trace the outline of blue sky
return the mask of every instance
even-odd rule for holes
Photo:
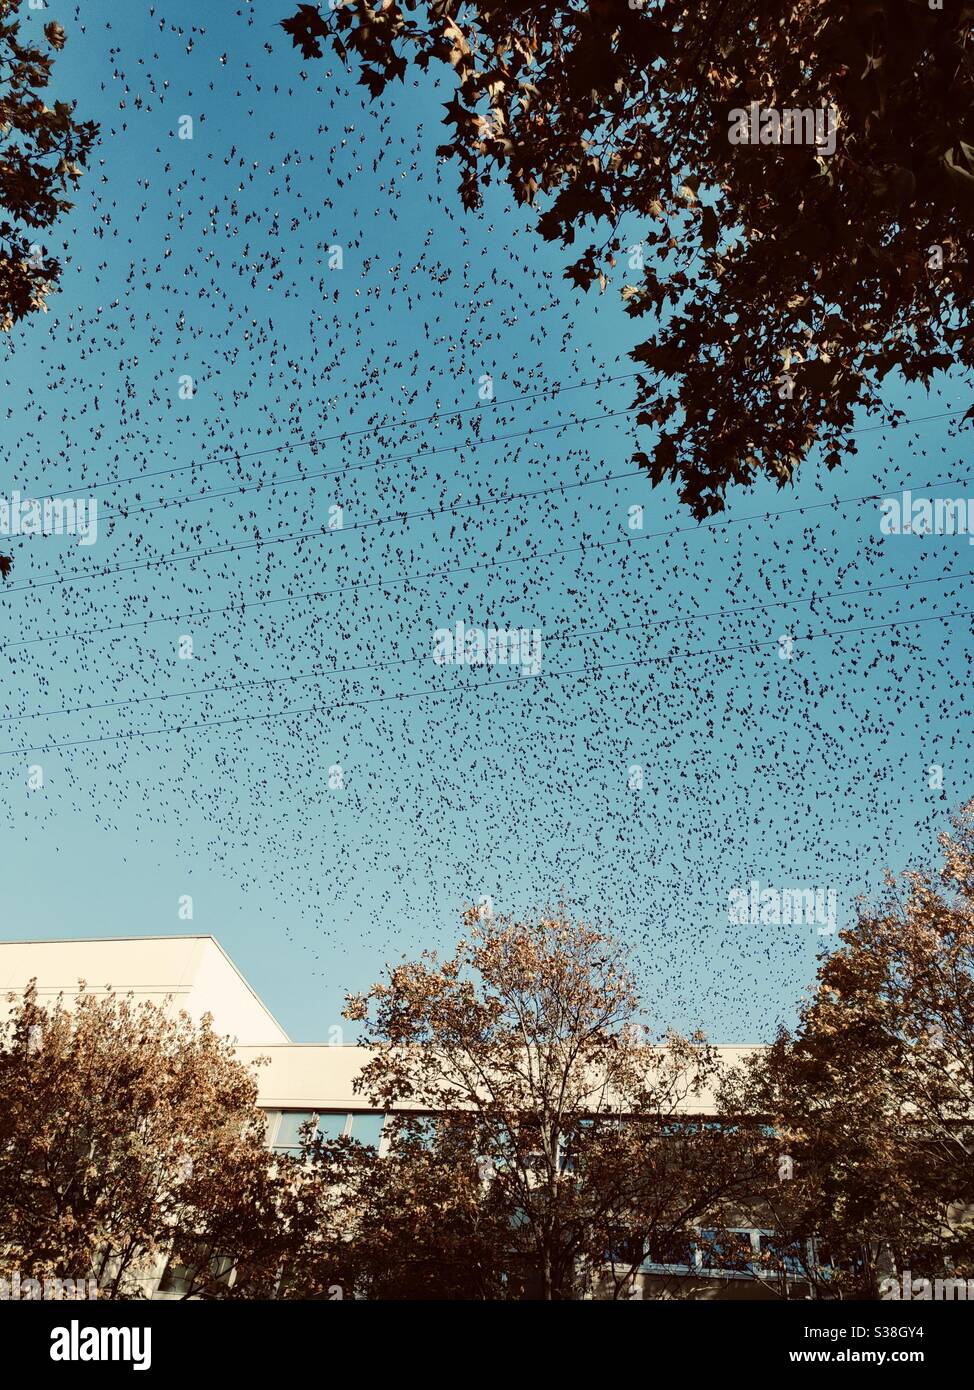
[[[325,1039],[347,991],[367,987],[388,960],[453,945],[463,905],[489,893],[498,910],[520,914],[565,897],[579,914],[611,923],[631,948],[651,1021],[756,1042],[793,1015],[823,943],[808,926],[728,923],[728,892],[743,884],[834,888],[840,926],[881,887],[883,868],[932,863],[949,811],[974,793],[970,744],[970,616],[974,552],[965,536],[881,537],[876,493],[952,479],[928,494],[974,497],[965,450],[943,415],[969,403],[962,382],[890,395],[919,424],[861,433],[857,458],[829,477],[810,458],[793,490],[736,489],[715,524],[697,527],[672,491],[632,475],[632,385],[627,351],[639,338],[617,295],[629,271],[622,262],[605,295],[578,295],[561,276],[567,254],[532,234],[532,215],[492,189],[480,214],[460,211],[453,171],[436,160],[442,88],[412,78],[378,108],[330,61],[306,68],[275,24],[289,6],[235,4],[153,6],[96,1],[23,14],[24,26],[58,18],[69,33],[56,84],[103,133],[73,210],[44,245],[70,258],[61,294],[1,346],[3,488],[27,496],[97,496],[100,537],[88,548],[65,536],[12,538],[15,568],[0,598],[4,638],[0,824],[8,869],[3,938],[212,932],[297,1041]],[[456,623],[539,630],[544,660],[537,678],[433,663],[433,632]],[[630,507],[643,506],[643,532],[629,529]],[[778,655],[784,633],[797,636],[790,661]],[[321,534],[337,504],[346,526]]]

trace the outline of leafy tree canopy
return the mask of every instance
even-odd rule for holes
[[[390,1156],[379,1174],[372,1159],[352,1183],[355,1164],[342,1168],[334,1145],[319,1146],[318,1157],[339,1176],[344,1216],[351,1220],[341,1257],[369,1296],[388,1296],[383,1289],[436,1288],[455,1280],[465,1247],[472,1257],[459,1285],[469,1296],[574,1298],[605,1285],[612,1296],[627,1297],[650,1245],[688,1245],[705,1212],[712,1221],[740,1186],[750,1149],[744,1135],[705,1124],[694,1110],[718,1074],[717,1056],[700,1035],[651,1037],[638,1020],[638,999],[624,953],[609,932],[571,919],[562,910],[523,922],[470,911],[467,934],[446,961],[432,953],[395,967],[365,995],[350,998],[345,1016],[364,1024],[363,1042],[373,1049],[355,1084],[383,1109],[399,1105],[429,1117],[417,1130],[415,1120],[393,1119]],[[419,1236],[424,1211],[432,1224]]]
[[[44,248],[38,237],[73,206],[67,194],[77,185],[97,136],[96,124],[75,119],[75,103],[58,100],[49,105],[44,96],[52,77],[55,53],[64,48],[66,33],[58,22],[39,23],[35,14],[26,23],[37,31],[28,39],[21,31],[21,0],[0,0],[0,330],[9,331],[15,323],[37,310],[46,310],[46,300],[60,280],[62,266]]]
[[[795,1035],[783,1031],[771,1048],[755,1057],[743,1075],[728,1077],[724,1101],[731,1112],[773,1117],[781,1168],[761,1197],[774,1215],[775,1228],[800,1238],[815,1233],[829,1260],[806,1272],[822,1294],[875,1297],[882,1278],[909,1270],[917,1277],[974,1276],[974,805],[971,801],[955,819],[954,832],[941,837],[945,865],[939,874],[907,873],[902,888],[891,875],[886,898],[874,908],[864,907],[858,923],[840,933],[838,948],[823,958],[814,994],[803,1005]],[[774,1173],[768,1161],[755,1171]]]
[[[322,59],[326,46],[359,68],[359,79],[376,98],[411,67],[449,66],[456,86],[442,117],[448,134],[438,151],[459,164],[462,203],[475,208],[492,181],[505,180],[517,201],[537,208],[541,236],[581,249],[566,272],[580,287],[606,283],[620,255],[628,259],[625,312],[647,320],[648,336],[632,353],[639,367],[636,422],[656,432],[656,442],[635,456],[656,483],[672,478],[698,518],[723,509],[727,487],[767,477],[783,488],[814,445],[832,469],[856,449],[851,432],[856,409],[898,418],[880,394],[889,373],[926,385],[939,370],[974,363],[974,339],[967,314],[974,287],[974,79],[968,42],[973,6],[912,0],[481,0],[458,6],[446,0],[344,0],[333,8],[302,4],[282,25],[306,59]],[[730,138],[753,102],[758,110],[827,112],[834,141],[775,143],[771,122],[754,145]]]
[[[69,1007],[61,997],[44,1005],[33,982],[21,995],[7,997],[12,1009],[0,1026],[0,1275],[96,1281],[100,1298],[134,1298],[150,1294],[166,1257],[182,1267],[186,1295],[267,1296],[300,1222],[294,1220],[292,1166],[266,1149],[264,1116],[257,1106],[254,1074],[236,1060],[231,1044],[215,1035],[207,1018],[198,1025],[151,1002],[81,990]],[[231,1288],[223,1276],[231,1267],[237,1272]]]

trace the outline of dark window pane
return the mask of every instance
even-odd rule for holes
[[[615,1236],[609,1249],[606,1253],[607,1262],[629,1266],[638,1265],[643,1262],[645,1249],[643,1240],[624,1233],[620,1233]]]
[[[768,1257],[773,1267],[782,1267],[787,1273],[798,1273],[802,1268],[802,1259],[804,1252],[800,1242],[785,1243],[780,1236],[770,1233],[761,1233],[759,1239],[761,1252]]]
[[[169,1259],[159,1284],[159,1291],[184,1296],[195,1286],[201,1293],[207,1286],[209,1281],[224,1285],[228,1284],[234,1267],[231,1257],[215,1256],[208,1258],[201,1256],[199,1265],[185,1265]]]
[[[650,1240],[648,1259],[651,1264],[689,1268],[694,1264],[690,1241],[685,1235],[675,1234],[666,1236],[658,1236]]]
[[[159,1291],[173,1293],[182,1296],[187,1293],[192,1283],[193,1271],[190,1267],[170,1260],[167,1264],[159,1285]]]
[[[703,1268],[730,1271],[744,1272],[750,1267],[752,1252],[749,1233],[736,1231],[718,1232],[705,1230],[701,1232],[700,1246]]]

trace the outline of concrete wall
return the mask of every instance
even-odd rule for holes
[[[82,978],[93,994],[110,990],[163,1004],[168,1000],[173,1008],[185,1010],[195,1022],[210,1011],[216,1031],[245,1043],[278,1044],[288,1042],[287,1035],[211,936],[188,936],[0,943],[0,1000],[10,991],[21,992],[32,978],[37,978],[39,999],[47,1003],[63,993],[68,1001],[76,994]]]
[[[252,1065],[262,1056],[267,1063],[257,1069],[260,1105],[270,1109],[294,1109],[351,1110],[372,1108],[366,1096],[353,1092],[353,1080],[368,1060],[368,1049],[352,1046],[286,1044],[281,1046],[238,1046],[237,1053],[245,1063]],[[717,1049],[724,1067],[736,1065],[755,1051],[755,1047],[730,1045]],[[681,1109],[686,1114],[709,1114],[715,1109],[713,1093],[703,1093],[698,1097],[690,1098]]]
[[[257,1067],[259,1091],[258,1104],[269,1109],[342,1110],[371,1109],[367,1099],[353,1091],[353,1080],[368,1059],[368,1049],[352,1046],[286,1044],[274,1046],[237,1046],[237,1054],[243,1062],[252,1065],[261,1057],[267,1064]]]

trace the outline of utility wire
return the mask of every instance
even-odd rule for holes
[[[134,507],[126,504],[101,506],[99,513],[126,519],[130,517],[227,497],[236,497],[259,491],[272,491],[285,486],[308,483],[401,462],[408,462],[445,453],[467,451],[575,426],[583,426],[638,412],[641,407],[634,406],[589,417],[575,417],[499,436],[425,448],[409,453],[317,472],[301,472],[280,478],[262,479],[253,483],[243,483],[177,498],[161,499],[157,502]],[[921,417],[909,423],[918,423],[943,416]],[[871,430],[891,427],[883,425],[867,427]]]
[[[449,419],[472,412],[480,413],[502,406],[540,398],[547,395],[559,396],[568,392],[593,386],[600,386],[637,377],[640,372],[632,372],[570,384],[554,383],[552,387],[531,393],[480,403],[476,406],[455,408],[401,421],[396,424],[362,427],[333,434],[290,441],[260,449],[218,456],[174,468],[144,472],[124,478],[104,480],[98,483],[82,484],[57,490],[51,494],[63,498],[78,493],[109,489],[158,477],[170,477],[186,472],[195,472],[218,463],[234,463],[252,458],[305,446],[315,448],[368,434],[380,434],[439,419]]]
[[[202,729],[276,720],[283,722],[289,719],[388,702],[437,696],[451,699],[518,686],[522,690],[535,683],[575,676],[597,678],[612,670],[629,669],[681,659],[692,659],[702,656],[722,656],[742,652],[755,653],[764,647],[780,646],[780,641],[767,641],[611,663],[598,666],[586,666],[550,673],[541,672],[533,676],[500,677],[471,684],[458,691],[445,690],[441,687],[431,687],[423,690],[335,703],[331,705],[314,705],[298,709],[227,717],[153,730],[137,730],[122,734],[106,735],[23,748],[0,750],[0,757],[54,752],[105,743],[113,743],[192,732]],[[792,642],[816,640],[825,637],[839,638],[849,634],[949,620],[960,617],[974,617],[973,609],[915,619],[888,622],[792,636]]]
[[[639,476],[645,471],[639,468],[619,474],[612,474],[523,493],[502,494],[495,498],[434,509],[424,508],[411,512],[392,513],[388,516],[337,528],[320,527],[316,530],[169,556],[96,570],[85,579],[77,574],[31,581],[8,588],[6,593],[13,594],[46,587],[70,587],[119,573],[125,573],[276,545],[335,536],[344,531],[367,529],[393,524],[408,525],[409,521],[486,507],[514,500],[521,500]],[[437,447],[390,460],[369,463],[318,474],[303,475],[280,481],[285,483],[339,475],[360,468],[379,466],[380,462],[389,462],[484,446],[536,434],[595,423],[630,414],[640,408],[634,406],[597,416],[559,421],[487,440]],[[202,494],[186,499],[178,499],[133,510],[155,510],[162,506],[180,505],[214,496],[231,496],[268,486],[265,482],[241,487],[233,487],[214,494]],[[896,425],[913,424],[963,413],[954,411],[927,417],[898,421]],[[884,425],[871,427],[853,433],[895,427]]]
[[[699,535],[703,531],[719,531],[732,525],[741,525],[820,510],[824,507],[851,506],[858,502],[876,502],[882,498],[883,492],[864,492],[854,498],[835,498],[826,502],[811,502],[795,507],[784,507],[776,512],[757,512],[741,517],[728,517],[721,521],[705,521],[684,527],[669,527],[663,531],[648,531],[641,535],[628,535],[615,541],[594,541],[557,550],[543,550],[536,555],[518,555],[506,560],[489,560],[476,564],[461,564],[450,569],[437,569],[400,578],[380,578],[376,580],[361,580],[329,589],[306,589],[302,592],[269,599],[251,599],[214,608],[125,621],[73,632],[55,632],[47,637],[30,637],[18,642],[7,642],[2,651],[70,638],[87,638],[105,632],[123,631],[130,627],[150,627],[160,623],[181,623],[223,613],[241,613],[252,607],[267,607],[276,603],[291,603],[297,600],[330,598],[337,594],[349,594],[357,589],[392,588],[456,574],[466,574],[571,555],[585,555],[586,550],[610,550],[617,546],[687,534]],[[971,478],[940,478],[930,482],[899,482],[898,488],[936,488],[969,482]]]
[[[234,544],[104,568],[93,572],[85,579],[69,575],[51,579],[31,581],[8,589],[10,595],[40,588],[87,586],[88,582],[121,573],[129,573],[233,553],[309,540],[331,539],[348,531],[369,529],[394,524],[408,525],[410,521],[484,508],[516,500],[526,500],[637,476],[643,471],[637,468],[621,474],[613,474],[517,493],[504,494],[480,501],[470,501],[439,508],[424,508],[411,512],[396,513],[366,522],[354,523],[337,528],[320,527],[313,530]]]
[[[570,646],[577,645],[592,637],[618,635],[683,623],[690,623],[806,603],[816,605],[864,595],[974,578],[973,571],[915,580],[897,582],[846,591],[789,598],[760,604],[739,605],[707,612],[692,611],[643,623],[597,629],[577,629],[566,637],[564,629],[546,639]],[[429,652],[419,655],[345,667],[336,667],[284,676],[174,691],[155,695],[0,717],[0,724],[119,708],[142,704],[335,677],[412,665],[429,659]]]

